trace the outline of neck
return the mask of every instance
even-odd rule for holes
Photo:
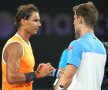
[[[18,33],[25,42],[28,43],[30,36],[30,35],[22,30],[21,31],[19,28]]]
[[[82,27],[80,34],[80,36],[82,36],[86,34],[87,33],[94,33],[94,30],[92,28],[86,27]]]

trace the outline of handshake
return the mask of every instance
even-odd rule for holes
[[[41,63],[43,64],[39,64],[39,65],[36,71],[35,71],[37,78],[43,78],[41,77],[51,76],[53,71],[54,71],[55,68],[49,63],[44,64],[46,63]]]

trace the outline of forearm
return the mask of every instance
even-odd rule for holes
[[[37,79],[35,78],[40,78],[40,75],[35,73],[36,72],[29,72],[31,73],[27,73],[19,74],[21,73],[13,74],[7,78],[8,83],[12,84],[19,83],[23,83],[33,81]]]
[[[59,86],[62,85],[64,89],[65,90],[68,88],[72,80],[68,78],[68,79],[65,78],[61,80],[59,84]]]
[[[54,90],[60,90],[58,88],[61,84],[64,88],[64,90],[66,90],[72,81],[73,78],[77,68],[75,66],[71,65],[67,65],[66,69],[65,69],[64,73],[58,82]]]
[[[64,73],[64,69],[57,69],[59,70],[55,69],[52,73],[52,76],[56,78],[56,79],[53,85],[55,87],[58,82],[58,81],[63,74]]]
[[[64,75],[63,75],[60,79],[55,87],[55,89],[53,90],[58,90],[59,86],[62,85],[64,89],[65,90],[67,89],[71,82],[72,81],[71,78],[69,78]]]
[[[7,75],[7,82],[10,84],[23,83],[26,81],[26,78],[24,74],[20,74],[19,73],[15,74],[11,74]]]

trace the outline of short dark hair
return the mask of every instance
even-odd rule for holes
[[[84,17],[84,18],[86,25],[91,26],[89,27],[94,27],[95,23],[96,24],[98,17],[98,12],[95,6],[92,2],[89,1],[88,3],[84,3],[76,6],[72,8],[74,9],[73,10],[77,17],[80,16]]]
[[[16,24],[18,28],[20,26],[20,22],[22,18],[26,20],[28,20],[32,14],[34,12],[38,12],[39,14],[39,11],[37,7],[35,5],[31,4],[26,4],[28,5],[22,5],[18,7],[17,12],[15,18],[15,22],[16,20],[15,24]]]

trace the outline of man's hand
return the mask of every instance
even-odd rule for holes
[[[36,73],[38,78],[49,76],[50,76],[53,70],[54,70],[54,66],[53,68],[52,65],[49,63],[44,64],[46,63],[42,63],[41,65],[40,63],[36,71]]]

